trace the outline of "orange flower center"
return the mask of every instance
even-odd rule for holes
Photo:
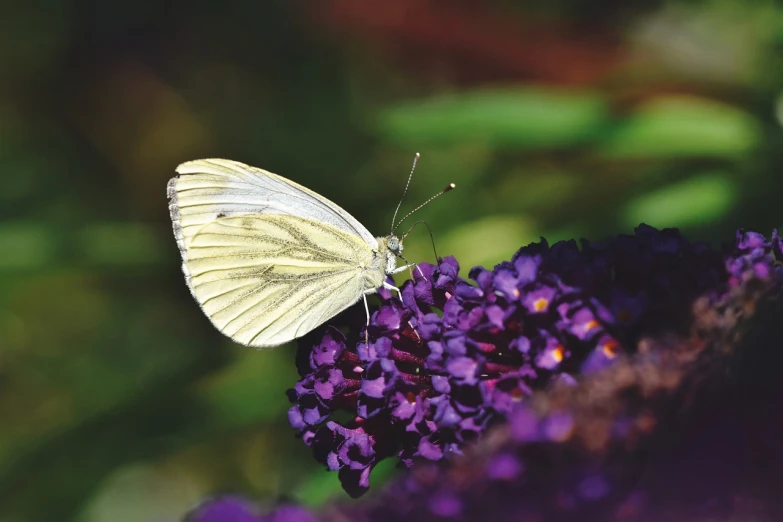
[[[603,352],[606,357],[611,359],[617,356],[619,344],[616,340],[610,340],[603,344],[602,349]]]

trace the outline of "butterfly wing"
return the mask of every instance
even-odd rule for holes
[[[357,301],[365,290],[364,273],[373,260],[373,252],[359,237],[325,223],[297,216],[268,214],[251,214],[242,216],[222,217],[202,226],[191,239],[187,248],[188,259],[185,263],[189,276],[189,286],[205,313],[219,330],[237,342],[256,347],[268,347],[282,344],[305,334]]]
[[[176,168],[178,176],[170,180],[168,187],[169,206],[176,238],[184,257],[187,245],[200,227],[220,217],[245,214],[278,214],[298,216],[329,224],[350,234],[358,236],[372,248],[377,248],[377,241],[365,227],[339,206],[309,189],[273,173],[230,160],[220,159],[202,159],[183,163]]]
[[[177,169],[179,176],[172,179],[168,186],[169,205],[176,239],[183,258],[183,269],[189,289],[217,328],[238,342],[257,347],[274,346],[303,335],[356,301],[367,288],[361,274],[372,264],[372,251],[378,248],[377,240],[355,219],[333,202],[281,176],[234,161],[221,159],[208,159],[183,163]]]

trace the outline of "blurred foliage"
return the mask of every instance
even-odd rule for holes
[[[712,241],[726,239],[740,226],[765,231],[780,225],[779,195],[783,185],[783,9],[775,1],[703,0],[508,2],[414,0],[377,4],[358,0],[158,3],[54,0],[45,4],[0,0],[0,170],[0,522],[172,521],[207,493],[231,490],[259,498],[296,497],[310,505],[340,492],[336,476],[321,471],[287,425],[285,390],[296,382],[293,345],[261,353],[232,345],[212,328],[184,287],[168,217],[165,186],[178,162],[201,157],[229,157],[281,173],[336,201],[378,234],[385,234],[415,151],[423,153],[404,211],[452,181],[459,187],[418,214],[431,226],[439,255],[455,254],[466,270],[476,264],[494,265],[540,235],[552,240],[625,233],[640,222],[684,228],[689,235]],[[429,262],[434,258],[427,230],[420,226],[406,240],[406,257]]]
[[[594,137],[609,118],[605,101],[600,97],[576,91],[558,93],[542,88],[513,90],[468,91],[462,94],[436,97],[432,100],[410,103],[388,109],[380,118],[381,129],[390,141],[409,146],[429,147],[436,146],[482,146],[498,149],[520,150],[547,147],[569,147]]]

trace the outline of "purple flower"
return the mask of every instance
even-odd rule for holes
[[[764,281],[780,275],[781,266],[775,263],[776,255],[780,261],[781,247],[781,241],[776,229],[773,233],[771,241],[767,241],[763,235],[753,232],[746,232],[740,229],[737,233],[734,248],[729,251],[729,255],[726,260],[726,268],[734,285],[753,279]]]
[[[371,470],[382,458],[395,457],[407,466],[464,452],[465,445],[479,438],[490,426],[500,423],[533,392],[557,383],[574,383],[575,377],[601,372],[635,351],[641,339],[668,334],[682,335],[691,329],[694,303],[699,298],[715,304],[737,286],[756,281],[763,285],[781,276],[776,260],[783,251],[783,243],[775,231],[770,241],[758,234],[739,231],[733,245],[721,251],[688,241],[675,229],[658,230],[642,224],[634,233],[599,242],[561,242],[550,246],[545,240],[524,247],[492,270],[476,267],[469,272],[470,281],[460,279],[458,261],[448,256],[435,265],[423,264],[402,287],[402,300],[381,291],[381,305],[372,315],[365,333],[362,317],[349,324],[348,337],[332,326],[323,328],[300,345],[300,380],[290,392],[289,422],[327,468],[338,472],[345,490],[357,497],[368,489]],[[568,435],[566,418],[557,418],[530,436],[537,440],[559,440]],[[573,494],[600,497],[600,479],[595,479]]]
[[[310,512],[304,508],[293,505],[284,505],[277,508],[260,519],[263,522],[316,522],[317,518]]]
[[[225,496],[207,500],[188,515],[187,522],[261,522],[262,518],[256,514],[256,510],[248,501],[236,496]]]

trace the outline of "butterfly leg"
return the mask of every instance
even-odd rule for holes
[[[398,294],[399,299],[402,300],[401,291],[399,288],[384,281],[383,283],[383,287],[391,291],[396,291]]]
[[[401,292],[399,288],[388,283],[384,282],[383,287],[389,290],[397,292],[401,301],[402,299]],[[420,343],[421,337],[415,329],[409,320],[408,323]],[[369,315],[368,317],[368,325],[369,323]],[[366,304],[366,298],[365,301]]]
[[[417,263],[411,263],[398,267],[388,274],[396,274],[401,272],[412,267],[416,268],[422,278],[426,281],[426,278]],[[411,278],[413,278],[413,275],[411,271]]]
[[[424,281],[427,281],[426,277],[425,277],[423,272],[417,263],[413,263],[414,266],[419,273],[421,277]],[[413,278],[413,272],[411,269],[410,274],[412,280]]]
[[[362,296],[364,303],[366,314],[366,318],[365,339],[366,345],[369,350],[369,328],[371,316],[370,315],[367,298],[366,297],[367,293],[363,293]]]

